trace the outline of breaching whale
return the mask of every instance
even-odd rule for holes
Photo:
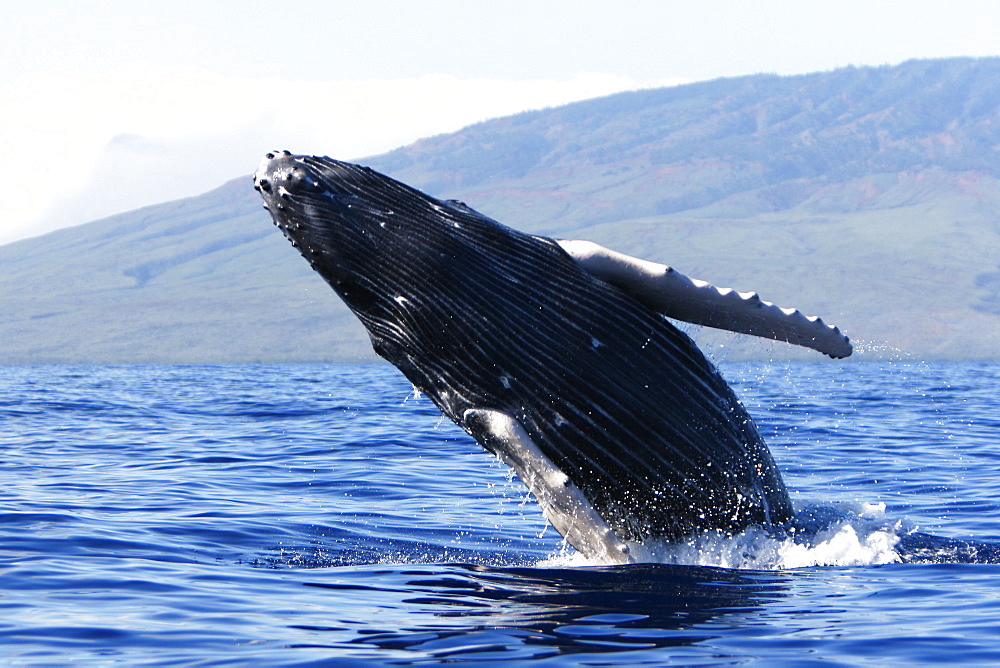
[[[369,168],[327,158],[275,152],[266,154],[253,179],[276,225],[365,325],[375,351],[395,366],[449,418],[512,468],[536,498],[546,518],[567,541],[587,557],[607,563],[629,563],[635,543],[651,538],[676,540],[707,530],[738,531],[753,525],[777,525],[790,519],[793,508],[779,471],[752,420],[719,373],[691,340],[663,316],[805,345],[836,358],[852,354],[849,341],[837,329],[793,309],[781,309],[751,293],[739,293],[691,279],[666,266],[625,256],[589,242],[553,240],[513,230],[454,200],[438,200]]]

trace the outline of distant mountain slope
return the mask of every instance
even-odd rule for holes
[[[198,197],[149,207],[0,247],[0,294],[4,302],[0,320],[0,361],[20,363],[51,362],[206,362],[334,359],[357,360],[374,357],[365,351],[367,339],[350,314],[331,298],[330,290],[290,248],[261,207],[247,176]]]
[[[760,75],[717,80],[678,87],[631,92],[483,123],[455,134],[425,139],[372,160],[373,166],[438,192],[461,192],[506,202],[514,194],[526,209],[524,222],[550,228],[690,211],[726,200],[725,213],[735,216],[784,209],[814,197],[824,186],[880,174],[914,171],[979,172],[998,178],[1000,59],[912,61],[896,67],[855,68],[791,77]],[[856,199],[838,203],[838,210],[850,211],[865,203]]]
[[[546,235],[589,238],[624,251],[669,263],[692,276],[762,293],[763,298],[823,315],[872,349],[888,345],[922,357],[1000,358],[1000,58],[908,62],[896,67],[856,68],[792,77],[759,75],[621,94],[480,123],[452,134],[430,138],[364,162],[442,197],[455,197],[511,226]],[[147,208],[0,247],[0,362],[275,361],[373,358],[363,332],[334,296],[271,226],[246,177],[201,196]],[[748,345],[749,354],[785,356],[787,347]]]

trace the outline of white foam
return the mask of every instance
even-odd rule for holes
[[[668,543],[661,541],[646,541],[642,543],[629,543],[632,557],[639,563],[654,563],[707,566],[743,570],[776,570],[823,566],[855,566],[893,563],[902,561],[895,547],[906,530],[900,522],[891,523],[886,521],[884,504],[840,504],[805,507],[796,517],[791,528],[779,532],[755,526],[739,534],[732,535],[721,532],[710,532],[696,536],[682,543]],[[539,563],[541,567],[575,567],[605,565],[588,560],[578,553],[565,549],[562,553]]]

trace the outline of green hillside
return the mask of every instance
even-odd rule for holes
[[[75,362],[184,362],[350,360],[372,359],[365,334],[317,275],[292,250],[262,209],[247,176],[202,196],[154,206],[0,247],[0,290],[4,307],[0,320],[1,360],[8,363]]]
[[[1000,58],[915,61],[894,67],[855,68],[791,77],[759,75],[621,94],[485,122],[366,160],[367,164],[439,196],[457,198],[511,226],[545,235],[591,239],[622,251],[668,263],[697,278],[760,293],[766,299],[815,313],[843,327],[869,357],[893,348],[924,358],[1000,360]],[[364,331],[273,227],[245,176],[198,197],[151,207],[0,247],[0,362],[215,362],[373,359]],[[794,356],[792,349],[733,336],[722,340],[741,355]]]

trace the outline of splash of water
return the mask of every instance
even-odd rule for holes
[[[894,563],[902,561],[896,547],[901,537],[911,530],[900,521],[892,522],[885,517],[885,504],[835,504],[807,506],[798,512],[792,522],[780,528],[752,527],[742,533],[707,532],[678,543],[651,541],[630,544],[632,554],[638,562],[678,565],[693,565],[745,570],[776,570],[823,566],[857,566]],[[563,552],[538,564],[542,567],[572,567],[605,565],[589,561],[579,554]]]

